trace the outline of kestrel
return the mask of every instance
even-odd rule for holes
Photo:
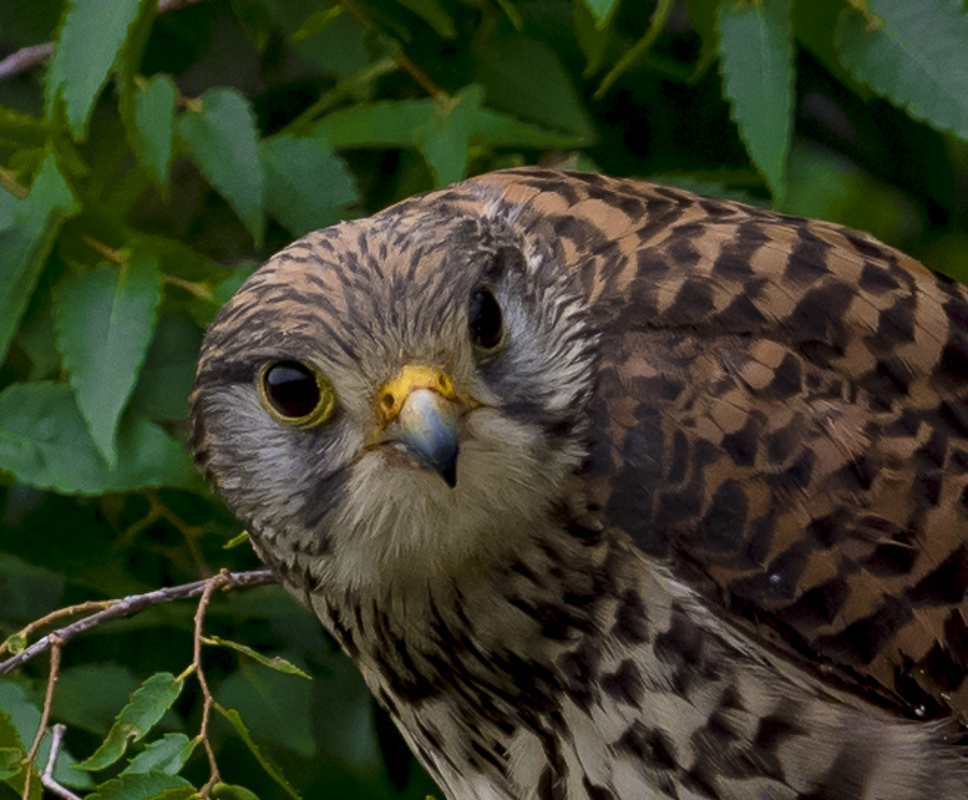
[[[200,464],[250,532],[258,554],[318,617],[356,665],[417,756],[450,800],[963,800],[968,797],[968,681],[968,296],[963,288],[861,232],[643,182],[534,168],[488,174],[304,237],[270,259],[226,305],[206,335],[192,399],[192,446]]]

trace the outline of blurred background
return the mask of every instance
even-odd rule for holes
[[[410,195],[489,170],[533,163],[649,179],[861,228],[958,279],[968,279],[968,22],[962,0],[389,0],[4,0],[0,8],[0,628],[8,657],[24,645],[15,634],[29,622],[68,604],[137,594],[231,570],[259,567],[237,524],[196,474],[183,446],[186,402],[202,332],[226,298],[270,254],[312,229],[368,214]],[[216,597],[208,612],[205,632],[290,661],[315,676],[313,680],[279,672],[238,647],[205,647],[205,671],[217,702],[238,712],[236,726],[217,713],[209,731],[224,783],[217,797],[422,798],[437,792],[318,624],[274,585]],[[67,644],[49,720],[68,726],[56,777],[76,793],[104,798],[187,797],[209,777],[207,760],[191,742],[199,731],[202,697],[191,675],[150,732],[99,771],[70,767],[95,752],[136,688],[159,671],[179,676],[191,663],[194,602],[183,600],[95,630]],[[26,773],[19,763],[38,729],[47,679],[46,655],[0,679],[0,799],[21,796]]]

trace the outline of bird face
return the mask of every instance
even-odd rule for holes
[[[254,535],[260,554],[285,575],[289,570],[333,586],[353,586],[459,572],[459,565],[508,545],[508,531],[527,531],[559,493],[563,479],[583,458],[582,410],[592,388],[595,338],[574,280],[561,270],[553,249],[511,233],[501,218],[471,218],[447,209],[423,210],[406,203],[373,218],[317,232],[293,244],[255,273],[223,310],[206,335],[192,402],[192,444],[200,463]]]

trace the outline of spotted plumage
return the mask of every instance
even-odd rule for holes
[[[648,183],[522,168],[494,173],[398,204],[380,214],[308,235],[274,257],[231,299],[205,337],[192,404],[192,442],[198,461],[251,532],[256,550],[341,643],[426,768],[452,800],[927,800],[968,798],[968,749],[960,745],[968,715],[968,297],[962,288],[863,233]],[[295,405],[266,375],[302,394]],[[308,398],[324,411],[286,413]]]

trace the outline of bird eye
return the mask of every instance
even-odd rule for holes
[[[471,292],[469,304],[469,331],[472,342],[479,348],[485,351],[492,351],[502,344],[504,338],[503,315],[499,304],[491,291],[485,287],[478,287]]]
[[[296,427],[302,428],[315,426],[329,417],[335,406],[335,391],[322,374],[296,361],[269,362],[260,372],[259,386],[262,402],[273,418],[280,422]]]

